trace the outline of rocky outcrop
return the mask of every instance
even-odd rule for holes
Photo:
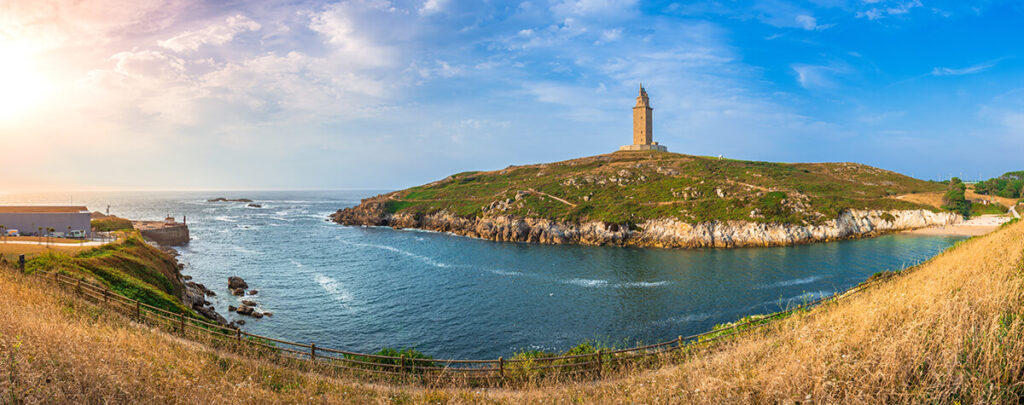
[[[248,288],[248,284],[241,277],[235,276],[230,276],[228,279],[228,288],[233,290],[236,289],[243,289]]]
[[[182,291],[182,295],[181,299],[184,304],[208,319],[222,325],[228,325],[227,320],[217,312],[211,303],[204,298],[215,295],[212,291],[208,290],[203,284],[188,281],[183,284],[185,288]]]
[[[834,219],[818,224],[765,223],[749,221],[713,221],[691,224],[672,219],[658,219],[632,225],[598,222],[568,222],[537,218],[522,218],[511,216],[460,217],[447,212],[422,215],[386,213],[384,199],[379,197],[365,200],[358,206],[341,210],[331,216],[332,221],[345,225],[380,226],[423,229],[498,241],[509,241],[548,244],[570,244],[681,248],[766,246],[783,246],[845,239],[877,235],[885,233],[961,222],[963,218],[953,213],[937,213],[925,210],[846,210]]]
[[[224,197],[218,197],[216,198],[207,200],[207,202],[242,202],[249,203],[253,202],[253,200],[244,198],[234,199],[228,199]]]

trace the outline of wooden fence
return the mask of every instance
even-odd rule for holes
[[[739,333],[764,326],[798,311],[822,304],[840,295],[821,297],[788,310],[723,328],[648,345],[616,350],[598,350],[593,353],[550,357],[479,360],[418,358],[361,353],[329,348],[312,343],[306,344],[267,337],[224,326],[198,318],[191,314],[171,312],[122,296],[103,286],[55,272],[40,271],[35,274],[60,285],[69,287],[93,301],[110,307],[139,321],[157,325],[188,337],[190,332],[210,337],[221,347],[232,347],[236,349],[254,349],[245,351],[252,354],[279,356],[282,360],[298,360],[318,366],[361,374],[366,374],[437,379],[445,375],[457,375],[471,381],[498,382],[564,376],[590,376],[599,378],[604,374],[627,364],[636,365],[644,360],[659,359],[662,355],[673,352],[685,353],[708,343],[733,336]],[[841,295],[846,296],[863,290],[881,280],[861,284]]]

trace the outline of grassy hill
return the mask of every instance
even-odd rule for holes
[[[50,272],[57,271],[67,275],[105,285],[121,295],[173,312],[192,312],[179,300],[184,287],[178,277],[178,265],[175,259],[163,251],[147,244],[138,236],[130,236],[120,241],[72,254],[55,251],[49,251],[33,258],[27,262],[26,268],[30,271],[42,270]]]
[[[721,159],[662,152],[617,152],[608,154],[553,163],[511,167],[496,171],[459,173],[439,181],[388,194],[385,206],[386,212],[422,214],[445,210],[460,216],[509,215],[573,221],[602,221],[610,223],[638,223],[648,219],[673,218],[692,223],[715,220],[738,220],[800,224],[817,223],[834,218],[844,209],[937,209],[933,206],[891,198],[898,195],[945,191],[945,185],[911,178],[900,174],[856,163],[778,163]]]
[[[968,240],[920,266],[900,274],[861,293],[747,333],[712,349],[685,356],[669,353],[663,368],[626,370],[599,381],[585,380],[562,384],[490,389],[467,387],[371,384],[358,379],[281,366],[260,357],[244,357],[183,339],[134,322],[104,307],[92,305],[42,280],[0,267],[0,360],[0,389],[6,400],[55,403],[148,402],[171,403],[393,403],[398,404],[533,403],[1020,403],[1024,392],[1024,340],[1024,222],[1018,222],[986,236]]]

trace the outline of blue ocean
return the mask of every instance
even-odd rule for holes
[[[415,348],[434,357],[493,358],[524,350],[562,351],[584,341],[595,340],[619,345],[661,341],[696,333],[750,314],[767,313],[850,288],[879,271],[894,270],[931,258],[956,242],[962,237],[893,235],[869,239],[779,248],[673,250],[611,247],[553,246],[493,242],[439,233],[371,227],[346,227],[327,221],[328,215],[381,191],[293,191],[191,192],[109,192],[0,195],[0,204],[76,204],[128,218],[158,220],[168,215],[187,219],[193,239],[179,250],[185,273],[217,293],[211,300],[229,320],[239,318],[225,309],[241,301],[227,290],[227,277],[238,275],[259,292],[253,299],[275,316],[261,319],[246,318],[245,331],[325,347],[370,352],[386,347]],[[253,199],[260,209],[235,202],[206,202],[216,197]]]

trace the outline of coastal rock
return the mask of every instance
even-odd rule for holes
[[[239,319],[234,321],[233,322],[233,323],[239,325],[239,326],[244,325],[246,324],[245,320]]]
[[[239,296],[244,296],[245,292],[244,289],[238,288],[231,290],[232,291],[232,295]]]
[[[243,300],[241,301],[243,305],[254,307],[258,305],[256,302],[249,300]]]
[[[248,284],[240,277],[236,276],[232,276],[228,278],[228,288],[233,290],[236,289],[243,289],[248,288]]]
[[[261,312],[257,312],[255,311],[251,313],[251,316],[258,319],[262,318],[264,316]]]
[[[236,312],[237,308],[237,307],[230,305],[228,307],[228,311],[231,312]]]
[[[264,311],[262,314],[267,317],[272,317],[273,315],[273,313],[269,311]]]
[[[250,203],[246,205],[248,206],[246,207],[255,208],[262,208],[262,204]]]
[[[243,315],[250,315],[254,312],[254,308],[251,307],[246,305],[241,305],[236,309],[236,313]]]
[[[925,210],[845,210],[836,218],[817,224],[768,223],[748,221],[710,221],[691,224],[670,218],[650,220],[635,225],[608,223],[598,221],[580,222],[556,221],[540,218],[526,218],[504,215],[477,217],[461,217],[445,211],[422,215],[388,213],[384,208],[385,199],[377,197],[363,200],[359,206],[340,210],[331,216],[332,221],[345,225],[380,226],[423,229],[497,241],[527,242],[545,244],[568,244],[682,248],[765,246],[784,246],[846,239],[939,225],[948,225],[962,222],[962,216],[947,212],[937,213]]]
[[[239,199],[229,199],[222,197],[218,197],[216,198],[207,200],[207,202],[243,202],[250,203],[254,201],[250,199],[241,198]]]
[[[253,289],[253,290],[248,291],[248,295],[254,295],[258,294],[258,290]]]

